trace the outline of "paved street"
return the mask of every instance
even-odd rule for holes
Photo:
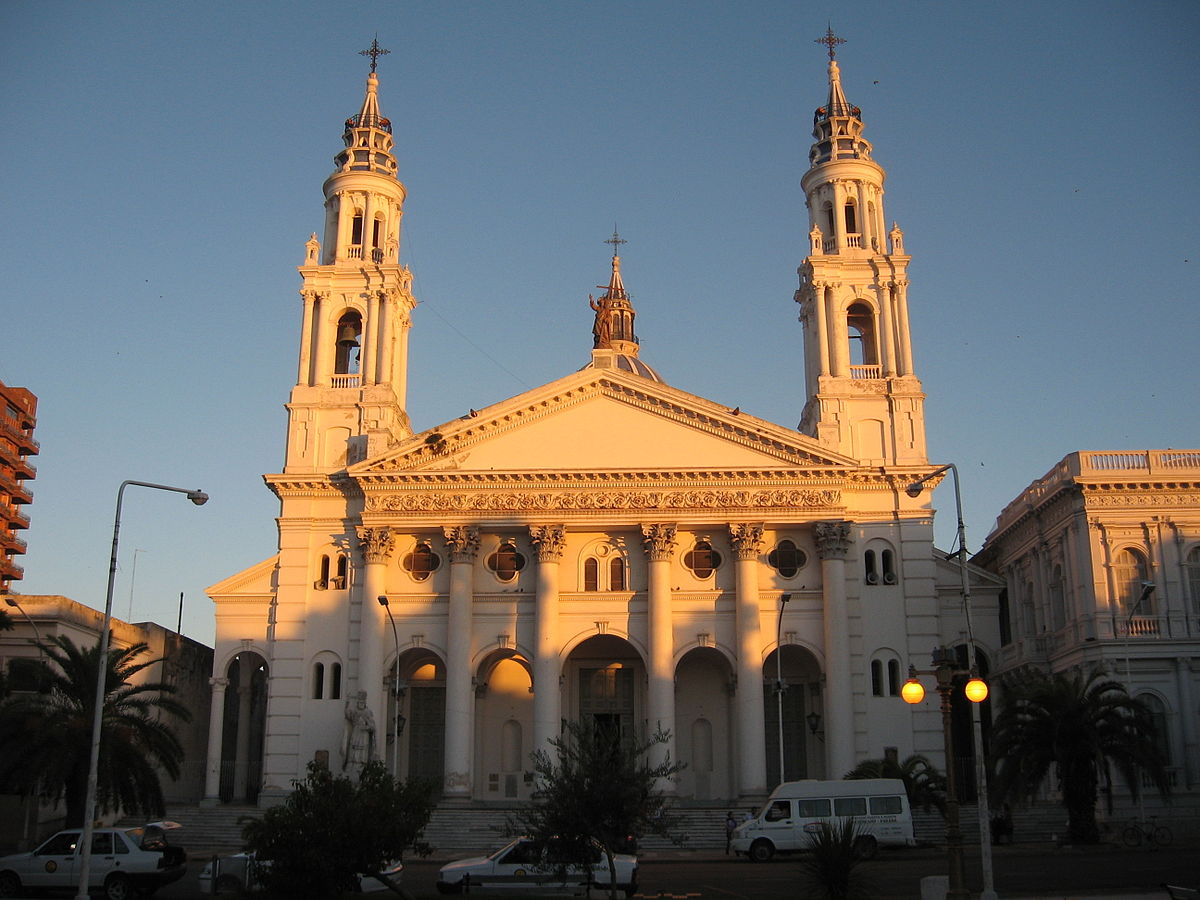
[[[1050,900],[1087,896],[1138,895],[1166,898],[1159,886],[1164,881],[1194,885],[1200,882],[1200,857],[1195,846],[1180,846],[1158,851],[1132,850],[1108,846],[1078,850],[1053,848],[1043,844],[996,848],[995,863],[997,890],[1002,898],[1046,898]],[[760,865],[721,856],[717,851],[674,854],[666,858],[644,858],[640,871],[641,898],[703,898],[707,900],[758,900],[795,896],[795,860],[783,859]],[[885,852],[866,865],[883,898],[918,898],[920,878],[945,872],[943,852],[935,847]],[[420,900],[438,897],[434,884],[441,861],[414,861],[408,865],[403,884]],[[194,900],[200,896],[196,877],[203,861],[196,860],[185,880],[156,894],[165,900]],[[976,891],[981,884],[977,848],[968,848],[966,856],[968,885]]]

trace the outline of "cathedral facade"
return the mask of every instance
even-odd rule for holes
[[[287,449],[283,471],[265,478],[280,502],[278,554],[208,589],[218,609],[207,798],[276,802],[314,759],[350,772],[367,756],[381,759],[399,775],[436,777],[449,800],[509,802],[529,798],[530,754],[558,736],[567,720],[585,720],[619,738],[668,732],[658,751],[687,764],[671,792],[694,802],[763,797],[781,779],[839,777],[863,758],[919,752],[940,759],[943,738],[935,700],[911,709],[898,696],[910,664],[924,666],[935,646],[961,644],[967,633],[956,566],[934,550],[930,494],[910,498],[905,487],[937,468],[926,457],[922,388],[912,354],[904,235],[884,216],[884,172],[864,136],[861,111],[847,101],[831,51],[827,100],[814,115],[814,142],[801,184],[809,212],[808,254],[799,267],[798,305],[805,364],[801,428],[784,427],[668,385],[639,353],[634,311],[615,252],[605,291],[580,311],[581,368],[539,388],[477,410],[465,396],[461,418],[417,431],[407,417],[408,349],[416,302],[400,249],[405,186],[398,180],[390,123],[381,113],[373,64],[360,112],[347,120],[334,170],[324,184],[325,228],[309,240],[301,271],[303,308],[297,377],[288,402]],[[982,660],[997,649],[996,579],[976,570],[974,639]],[[431,373],[413,372],[414,390],[432,387]]]

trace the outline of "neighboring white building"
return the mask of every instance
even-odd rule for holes
[[[1005,507],[975,562],[1001,575],[1007,584],[1000,606],[1001,649],[994,662],[998,676],[1028,665],[1052,672],[1100,664],[1154,711],[1175,791],[1200,791],[1200,450],[1146,450],[1126,452],[1079,451],[1068,455]]]
[[[956,568],[934,551],[929,494],[911,500],[904,487],[933,469],[926,456],[923,402],[909,331],[907,264],[900,230],[884,216],[884,170],[874,161],[859,110],[847,103],[831,53],[827,102],[816,111],[810,165],[801,182],[809,210],[811,251],[798,270],[805,373],[801,430],[780,426],[667,384],[640,355],[633,308],[614,254],[606,292],[579,311],[580,370],[484,409],[463,396],[459,418],[414,432],[406,411],[409,336],[416,306],[408,268],[399,263],[405,187],[398,181],[390,122],[380,114],[374,65],[360,112],[347,121],[334,171],[326,181],[324,235],[310,238],[301,268],[303,309],[297,382],[290,395],[285,467],[265,480],[281,501],[278,554],[208,589],[218,609],[207,797],[276,802],[315,758],[342,767],[350,700],[362,691],[377,724],[377,754],[407,776],[435,776],[452,800],[511,801],[529,796],[529,754],[559,734],[564,720],[586,718],[623,735],[669,728],[671,754],[688,765],[674,789],[682,799],[760,798],[780,780],[775,666],[782,667],[785,777],[838,777],[862,758],[919,752],[941,759],[942,736],[935,700],[912,710],[897,698],[909,664],[926,665],[932,647],[965,639]],[[997,651],[995,579],[978,572],[976,635],[984,659]],[[438,372],[411,372],[414,390],[438,390]],[[778,378],[794,378],[790,358],[777,360]]]

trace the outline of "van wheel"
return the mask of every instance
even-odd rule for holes
[[[854,840],[853,849],[856,857],[860,859],[871,859],[875,857],[878,851],[878,844],[876,838],[870,835],[863,835],[858,837]]]
[[[763,839],[759,839],[753,843],[749,849],[748,855],[751,860],[755,862],[767,862],[773,858],[775,851],[775,847],[769,840]]]

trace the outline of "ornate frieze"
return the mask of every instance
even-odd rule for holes
[[[826,510],[840,508],[842,498],[840,490],[789,488],[765,489],[694,489],[648,490],[479,491],[475,492],[447,491],[411,491],[374,494],[366,498],[367,512],[511,511],[515,510],[566,511],[732,509],[788,508],[793,509]]]
[[[813,530],[818,556],[822,559],[844,559],[847,555],[852,542],[850,531],[850,523],[841,521],[814,522]]]
[[[676,546],[676,525],[672,523],[656,523],[641,525],[645,551],[650,561],[658,561],[669,560]]]
[[[479,531],[475,526],[444,526],[443,533],[445,538],[447,550],[451,562],[473,562],[478,554],[480,542]]]
[[[366,564],[386,564],[390,558],[395,548],[395,537],[391,528],[385,527],[358,527],[357,534]]]
[[[539,562],[557,562],[561,559],[565,546],[565,526],[560,524],[554,525],[529,525],[529,532],[537,553]]]
[[[760,523],[730,523],[729,528],[732,544],[736,557],[740,560],[755,560],[762,550],[764,525]]]

